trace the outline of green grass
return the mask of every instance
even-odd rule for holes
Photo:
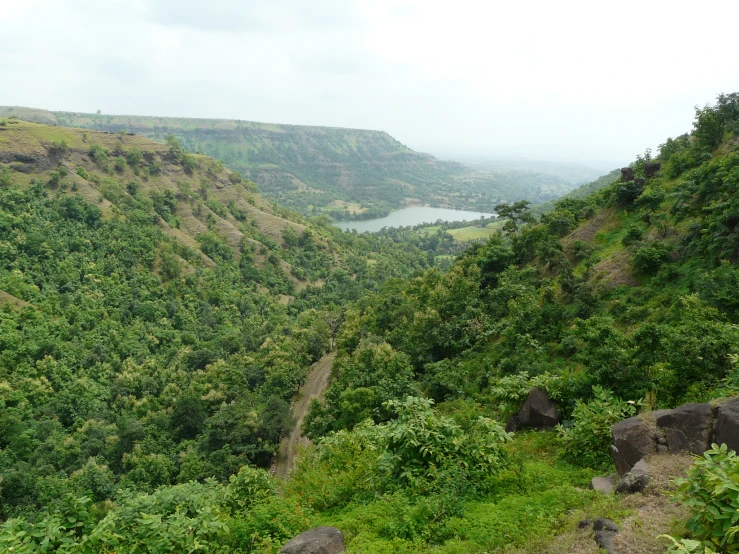
[[[465,227],[457,229],[452,229],[448,231],[458,242],[465,242],[473,240],[484,240],[488,238],[498,230],[501,229],[505,222],[503,221],[495,221],[482,228],[475,226]]]
[[[505,553],[517,549],[521,552],[539,552],[552,538],[577,528],[578,520],[609,516],[619,522],[632,512],[623,505],[619,497],[588,490],[589,479],[597,474],[591,469],[574,466],[561,458],[561,448],[554,432],[524,432],[518,434],[508,448],[512,462],[496,479],[493,493],[488,497],[470,500],[463,505],[463,513],[440,522],[419,522],[417,504],[401,495],[388,495],[366,504],[355,504],[318,514],[315,523],[339,527],[346,534],[348,553],[415,553],[419,552],[462,553]]]

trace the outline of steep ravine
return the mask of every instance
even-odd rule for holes
[[[293,404],[291,414],[295,423],[288,437],[282,439],[276,460],[274,470],[279,477],[286,478],[295,467],[295,458],[299,446],[307,445],[310,441],[300,433],[303,420],[308,411],[312,399],[321,397],[328,385],[329,378],[336,353],[332,352],[323,356],[319,361],[314,364],[298,394],[297,400]]]

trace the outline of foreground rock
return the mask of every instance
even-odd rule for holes
[[[600,518],[595,520],[593,527],[595,534],[595,542],[600,548],[604,549],[610,554],[615,554],[615,550],[613,544],[613,539],[619,531],[619,529],[613,521],[609,519]]]
[[[591,479],[590,489],[598,491],[607,494],[613,492],[615,488],[614,480],[610,477],[595,477]]]
[[[521,407],[517,415],[511,416],[506,425],[506,431],[510,432],[514,432],[523,427],[535,429],[539,430],[551,428],[561,422],[562,417],[555,403],[551,400],[545,390],[536,387],[530,391],[526,400]]]
[[[622,182],[626,182],[634,180],[634,172],[633,168],[629,167],[626,167],[621,169],[621,180]]]
[[[629,472],[639,460],[655,451],[656,443],[655,431],[646,423],[635,416],[618,423],[612,427],[612,435],[613,441],[612,452],[615,464],[619,475],[623,475]]]
[[[713,442],[720,444],[726,444],[729,450],[733,450],[739,452],[739,397],[729,402],[718,408],[715,425]]]
[[[339,554],[346,551],[343,534],[339,529],[325,526],[312,529],[300,534],[284,545],[280,551],[283,554]]]
[[[631,470],[621,478],[616,488],[616,492],[622,494],[631,494],[643,491],[649,483],[650,478],[648,464],[644,458],[638,461]]]
[[[704,404],[690,403],[671,410],[660,410],[654,413],[658,428],[664,432],[669,452],[676,453],[687,451],[700,455],[710,447],[712,411],[710,404]]]

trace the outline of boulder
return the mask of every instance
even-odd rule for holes
[[[604,531],[618,532],[619,530],[618,526],[610,519],[602,518],[598,518],[594,521],[593,528],[596,531],[606,530]]]
[[[706,451],[710,445],[711,437],[711,429],[712,411],[709,404],[688,403],[672,410],[660,410],[654,413],[657,426],[663,430],[669,452],[674,453],[688,451],[699,455]]]
[[[595,534],[595,541],[598,546],[603,549],[609,554],[616,554],[615,548],[613,544],[613,540],[617,534],[616,532],[612,531],[604,531],[597,531]]]
[[[605,493],[607,494],[613,492],[615,485],[614,480],[610,477],[595,477],[591,479],[590,489]]]
[[[339,554],[345,552],[344,538],[342,533],[338,528],[324,526],[308,530],[295,537],[282,547],[281,554]]]
[[[599,518],[594,521],[593,528],[595,532],[595,542],[600,548],[604,549],[610,554],[615,554],[615,550],[613,544],[613,539],[619,531],[618,527],[611,519]]]
[[[622,182],[626,182],[633,181],[634,179],[634,170],[630,167],[625,167],[621,169],[621,180]]]
[[[643,491],[649,483],[650,477],[648,471],[648,465],[645,459],[642,459],[634,465],[630,472],[623,476],[616,487],[616,492],[622,494],[631,494]]]
[[[646,162],[644,166],[644,174],[646,178],[650,178],[657,174],[661,168],[661,164],[658,162]]]
[[[726,444],[729,450],[733,450],[739,453],[739,397],[729,402],[718,408],[715,425],[713,442],[719,445]]]
[[[612,452],[618,473],[623,476],[641,459],[655,451],[656,440],[654,432],[644,421],[636,417],[632,417],[618,423],[612,427],[612,435],[613,441]]]
[[[511,433],[509,432],[514,432],[518,431],[521,426],[521,421],[518,415],[514,414],[514,415],[510,416],[506,422],[505,431]]]
[[[545,391],[537,387],[530,390],[526,400],[521,407],[517,415],[518,421],[517,425],[541,430],[554,427],[561,422],[562,417],[556,405],[549,397]]]

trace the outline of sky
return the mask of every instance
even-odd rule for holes
[[[690,129],[696,105],[711,103],[719,92],[739,92],[739,60],[736,47],[739,1],[589,1],[279,0],[0,0],[0,105],[16,105],[57,110],[121,114],[223,118],[280,123],[336,126],[384,130],[411,148],[445,158],[512,157],[579,162],[608,169],[633,160],[636,155]]]

